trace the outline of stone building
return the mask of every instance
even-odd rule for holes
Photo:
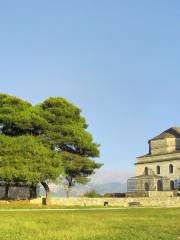
[[[136,176],[128,179],[128,192],[143,192],[154,191],[169,191],[180,190],[180,128],[174,127],[176,128],[171,128],[163,132],[159,135],[153,138],[148,141],[149,146],[149,150],[148,154],[138,157],[135,164],[136,172]]]

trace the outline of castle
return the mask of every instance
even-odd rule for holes
[[[128,192],[138,192],[161,191],[171,191],[180,190],[180,128],[175,127],[167,130],[163,132],[159,135],[153,138],[148,141],[149,147],[149,153],[145,155],[138,157],[135,164],[136,172],[136,176],[128,179]]]

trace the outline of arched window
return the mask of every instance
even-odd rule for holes
[[[148,168],[146,166],[144,171],[145,173],[145,175],[148,175]]]
[[[169,173],[171,173],[172,175],[173,171],[173,165],[171,163],[169,166]]]
[[[174,190],[175,189],[174,182],[175,181],[170,181],[170,190]]]
[[[161,180],[158,180],[157,183],[157,191],[163,191],[163,184]]]
[[[147,183],[145,183],[144,186],[145,191],[149,191],[149,184]]]
[[[159,174],[160,174],[160,166],[157,166],[156,169],[156,173]]]

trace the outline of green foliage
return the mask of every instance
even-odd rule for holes
[[[39,113],[35,110],[37,109],[33,108],[31,104],[19,98],[12,96],[11,96],[4,94],[0,94],[0,125],[3,126],[2,131],[2,133],[11,136],[16,136],[26,134],[36,134],[42,133],[47,126],[47,124],[45,120],[39,116]]]
[[[29,184],[35,184],[39,182],[50,180],[56,179],[59,175],[62,169],[59,159],[60,157],[58,151],[53,151],[47,148],[37,139],[32,136],[27,136],[11,137],[3,135],[0,135],[0,180],[9,182],[13,181],[15,182],[19,182],[23,181]]]
[[[54,98],[49,98],[42,103],[34,107],[28,102],[16,97],[5,94],[0,94],[0,125],[1,129],[0,142],[0,180],[13,181],[24,181],[30,183],[44,182],[43,185],[48,192],[47,180],[54,180],[62,173],[61,162],[64,168],[65,178],[68,182],[68,186],[72,187],[76,182],[84,184],[88,182],[88,176],[94,173],[94,170],[102,166],[91,159],[99,156],[99,145],[93,142],[92,135],[86,131],[87,125],[85,118],[81,116],[81,110],[66,100],[58,97]]]
[[[87,124],[84,117],[81,116],[81,110],[75,106],[64,99],[56,97],[57,98],[49,98],[35,108],[39,111],[40,116],[47,121],[48,125],[42,137],[45,145],[49,145],[53,149],[57,149],[60,151],[63,162],[66,183],[69,188],[73,187],[77,183],[85,184],[89,181],[88,176],[94,173],[96,169],[100,168],[102,164],[97,163],[90,158],[99,157],[99,145],[94,142],[91,134],[86,131],[88,125]]]
[[[66,175],[65,178],[68,183],[69,187],[71,187],[75,185],[75,183],[85,184],[89,181],[88,176],[89,176],[95,172],[95,169],[101,168],[102,164],[96,162],[90,159],[89,159],[77,154],[66,152],[61,152],[62,162],[64,169]]]
[[[84,194],[83,196],[85,197],[92,198],[96,198],[103,197],[97,192],[95,191],[97,190],[91,190],[85,193]]]
[[[94,174],[96,169],[98,169],[103,165],[99,163],[96,163],[94,160],[83,157],[77,154],[66,152],[61,152],[62,162],[64,168],[65,180],[65,184],[67,192],[67,197],[71,196],[70,195],[71,188],[77,183],[81,184],[85,184],[88,183],[90,179],[88,177],[93,174]]]
[[[86,120],[79,114],[81,113],[80,109],[75,106],[62,98],[49,98],[42,103],[36,107],[39,111],[40,116],[45,119],[48,123],[48,128],[47,128],[43,137],[46,144],[50,144],[52,148],[57,148],[62,151],[66,151],[78,154],[89,157],[99,157],[99,145],[93,142],[91,134],[86,131],[87,125]]]

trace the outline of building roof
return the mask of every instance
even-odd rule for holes
[[[180,138],[180,128],[176,127],[171,127],[173,128],[170,128],[160,134],[153,138],[149,140],[149,142],[151,141],[163,139],[170,138]]]

